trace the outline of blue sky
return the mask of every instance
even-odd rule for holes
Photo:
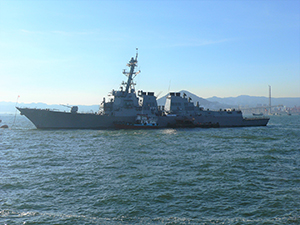
[[[139,68],[141,72],[136,78],[136,90],[153,91],[161,96],[167,94],[168,90],[173,91],[187,90],[201,97],[233,97],[241,95],[268,96],[268,85],[272,85],[272,96],[277,97],[300,97],[300,1],[295,0],[277,1],[169,1],[165,0],[155,1],[123,1],[69,0],[31,1],[27,0],[17,1],[0,0],[0,101],[15,101],[20,94],[19,102],[44,102],[50,104],[99,104],[112,89],[118,89],[122,81],[127,78],[121,73],[129,59],[135,55],[135,48],[139,47]]]

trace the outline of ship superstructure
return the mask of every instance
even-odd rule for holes
[[[166,102],[164,108],[164,113],[169,116],[173,115],[176,116],[176,120],[175,124],[171,124],[171,126],[177,126],[181,127],[185,125],[191,127],[191,126],[198,127],[232,127],[255,126],[264,126],[268,123],[269,119],[265,117],[259,118],[243,118],[242,111],[233,109],[221,109],[218,111],[206,109],[206,110],[200,106],[198,101],[195,106],[191,98],[187,97],[185,93],[183,93],[182,97],[180,93],[169,93],[166,99]]]
[[[137,65],[137,59],[138,55],[137,53],[135,59],[132,57],[127,66],[131,68],[129,72],[123,71],[123,73],[128,77],[127,82],[123,82],[121,87],[119,91],[112,90],[109,102],[105,102],[105,97],[103,101],[100,106],[101,110],[100,113],[101,115],[114,116],[118,117],[121,116],[127,116],[129,117],[133,116],[135,117],[142,109],[135,91],[134,87],[135,83],[133,82],[133,78],[141,71],[135,72],[135,68]]]
[[[135,71],[138,61],[138,52],[136,56],[131,58],[127,65],[129,68],[129,72],[124,70],[123,74],[127,76],[127,81],[122,83],[120,90],[112,90],[107,101],[105,97],[100,105],[100,111],[96,113],[79,113],[77,105],[72,107],[70,112],[64,112],[46,109],[21,108],[17,107],[21,114],[26,116],[37,128],[42,129],[98,129],[115,128],[115,124],[135,124],[139,115],[145,115],[150,121],[155,121],[155,125],[159,128],[174,127],[230,127],[253,126],[265,126],[268,122],[269,118],[262,118],[246,119],[242,117],[242,111],[230,109],[215,111],[205,110],[199,106],[198,102],[195,106],[191,99],[184,94],[170,92],[167,97],[165,105],[158,108],[156,97],[153,92],[145,92],[141,90],[136,93],[134,79],[141,71]]]

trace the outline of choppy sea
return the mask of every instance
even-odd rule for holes
[[[18,115],[14,123],[14,115],[1,114],[2,124],[8,124],[10,129],[0,129],[0,224],[167,224],[300,224],[300,116],[272,116],[267,127],[234,128],[135,130],[38,130],[23,116]]]

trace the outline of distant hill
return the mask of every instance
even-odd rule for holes
[[[237,107],[238,106],[244,106],[255,107],[258,105],[269,105],[269,98],[267,97],[262,97],[243,95],[241,95],[237,97],[231,97],[223,98],[215,97],[207,98],[207,100],[214,102],[218,102],[222,104],[225,104]],[[272,98],[270,103],[274,106],[275,105],[283,105],[289,107],[300,106],[300,98]]]
[[[231,97],[221,98],[216,96],[209,98],[205,99],[198,96],[188,91],[180,90],[181,96],[185,93],[189,97],[191,98],[193,103],[199,102],[200,106],[206,108],[213,109],[217,110],[221,108],[229,108],[248,107],[252,107],[268,105],[269,101],[268,97],[259,97],[253,96],[243,95],[236,97]],[[272,98],[271,105],[281,105],[289,107],[300,106],[300,98]],[[65,111],[69,111],[69,108],[61,105],[48,105],[44,103],[32,103],[28,104],[22,103],[18,103],[18,106],[24,107],[35,108],[44,108],[55,109]],[[16,103],[10,102],[0,102],[0,113],[15,113],[16,109],[15,108]],[[83,105],[78,105],[79,108],[79,112],[97,112],[99,109],[99,105],[93,105],[89,106]],[[166,95],[157,100],[159,105],[164,105],[166,100]]]
[[[184,90],[180,91],[181,95],[184,93],[188,96],[186,97],[191,97],[193,102],[196,104],[197,100],[199,103],[201,107],[213,109],[228,108],[248,107],[254,107],[258,106],[269,105],[269,98],[267,97],[259,97],[255,96],[241,95],[237,97],[230,97],[222,98],[214,96],[214,97],[204,99],[194,94]],[[271,103],[273,106],[277,105],[281,105],[289,107],[300,106],[300,98],[294,97],[296,98],[273,98],[271,99]],[[167,95],[157,100],[159,105],[164,105],[166,100]]]
[[[187,96],[188,97],[190,97],[194,103],[195,105],[198,101],[201,107],[212,109],[228,108],[232,107],[231,106],[225,103],[220,103],[216,101],[211,101],[200,97],[190,92],[185,90],[182,90],[178,92],[181,93],[181,97],[182,96],[184,92]],[[168,94],[162,97],[157,100],[159,106],[160,105],[164,105]]]
[[[32,103],[28,104],[24,103],[18,103],[17,106],[21,107],[36,108],[40,108],[44,109],[46,108],[59,110],[64,111],[70,111],[70,108],[67,107],[62,105],[50,105],[43,103]],[[0,102],[0,113],[14,113],[16,110],[15,105],[16,107],[16,103],[10,102]],[[99,109],[99,105],[93,105],[89,106],[83,105],[78,105],[79,111],[80,112],[97,112]]]

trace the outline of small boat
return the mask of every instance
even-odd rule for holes
[[[159,128],[157,123],[155,119],[153,118],[148,117],[148,115],[144,114],[138,114],[136,119],[135,122],[132,123],[132,122],[119,121],[114,123],[115,128],[120,129],[155,129]]]
[[[253,113],[253,116],[263,116],[263,113]]]

